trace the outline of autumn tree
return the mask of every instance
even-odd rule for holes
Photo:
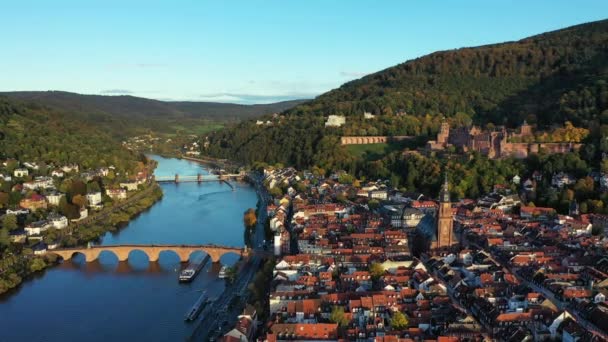
[[[408,327],[409,323],[409,321],[408,317],[404,314],[398,311],[393,314],[393,316],[391,320],[391,327],[395,330],[402,330]]]
[[[10,196],[9,193],[4,192],[0,192],[0,207],[6,207],[9,203]]]
[[[83,208],[86,204],[87,202],[86,197],[83,197],[85,196],[78,194],[80,195],[75,195],[72,199],[72,203],[80,208]]]
[[[256,225],[257,221],[257,217],[254,209],[253,208],[249,208],[244,214],[244,223],[245,227],[250,229],[254,227]]]
[[[370,274],[374,281],[377,281],[383,274],[384,276],[385,271],[383,267],[380,263],[374,262],[369,266],[369,270]]]
[[[76,180],[71,182],[70,194],[73,196],[78,195],[86,195],[87,190],[87,186],[86,185],[83,181],[79,180]]]

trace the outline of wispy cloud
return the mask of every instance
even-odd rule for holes
[[[134,92],[126,89],[108,89],[100,91],[100,94],[105,95],[130,95],[134,94]]]
[[[280,94],[256,94],[238,93],[222,92],[220,93],[216,93],[200,94],[199,96],[200,100],[214,102],[226,102],[246,104],[258,104],[278,102],[299,99],[310,99],[315,97],[319,93],[295,93],[297,92]]]
[[[342,71],[339,73],[341,77],[352,78],[359,78],[364,76],[368,74],[369,73],[364,72],[350,71]]]

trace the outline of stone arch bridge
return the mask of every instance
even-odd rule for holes
[[[79,253],[84,255],[86,262],[91,262],[97,259],[102,251],[109,251],[116,255],[119,261],[126,261],[132,251],[137,250],[144,252],[148,257],[150,262],[158,261],[161,252],[166,251],[174,251],[179,257],[181,262],[188,262],[190,255],[194,252],[201,251],[207,253],[212,261],[217,263],[224,254],[230,253],[234,253],[244,257],[249,256],[249,250],[245,248],[223,246],[210,244],[206,245],[121,245],[95,246],[80,248],[58,249],[48,251],[49,254],[55,254],[66,260],[71,259],[74,255]]]

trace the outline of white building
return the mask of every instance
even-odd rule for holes
[[[35,180],[23,183],[23,187],[28,190],[44,189],[49,188],[53,188],[54,186],[53,179],[50,177],[36,177]]]
[[[87,193],[86,198],[88,202],[91,207],[95,207],[101,204],[102,202],[102,196],[101,192],[94,192],[90,193]]]
[[[88,217],[88,209],[83,207],[83,208],[80,209],[80,215],[79,220],[81,220],[87,217]]]
[[[274,236],[274,255],[276,256],[280,256],[281,254],[281,236],[277,231]]]
[[[63,166],[61,169],[62,171],[67,173],[72,172],[78,172],[79,170],[79,166],[76,164],[70,164]]]
[[[346,117],[341,115],[329,115],[327,120],[325,124],[326,127],[339,127],[345,124],[346,122]]]
[[[113,199],[114,200],[122,200],[127,198],[127,193],[125,189],[106,189],[106,195]]]
[[[63,194],[58,192],[54,192],[46,195],[47,202],[51,205],[56,206],[58,206],[62,197],[65,195]]]
[[[371,190],[373,191],[369,191],[369,198],[374,199],[382,200],[386,200],[388,197],[388,192],[385,190]]]
[[[34,170],[38,170],[39,168],[39,167],[36,163],[32,162],[24,162],[23,165],[30,169]]]
[[[16,170],[15,168],[13,175],[16,177],[26,177],[30,174],[29,173],[28,169],[22,168],[17,168]]]
[[[57,177],[62,178],[64,177],[64,171],[60,169],[56,169],[51,172],[51,176],[53,177]]]
[[[65,216],[57,214],[52,214],[47,217],[47,219],[55,229],[62,229],[67,227],[68,225],[68,220]]]
[[[126,182],[118,184],[120,187],[125,189],[128,191],[136,191],[138,188],[138,183],[136,182]]]
[[[51,223],[47,220],[44,220],[40,221],[34,222],[26,226],[24,230],[25,230],[27,236],[38,235],[39,235],[43,232],[53,227]]]

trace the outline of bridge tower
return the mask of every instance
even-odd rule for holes
[[[202,182],[202,176],[199,172],[197,175],[197,182],[200,183]]]
[[[176,184],[177,183],[179,182],[179,176],[176,172],[174,180]]]

